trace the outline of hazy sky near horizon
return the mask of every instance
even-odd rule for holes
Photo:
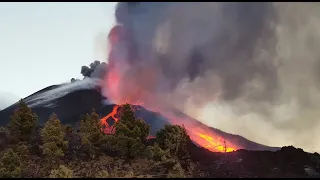
[[[107,33],[114,23],[114,11],[116,2],[16,2],[2,2],[0,5],[0,60],[1,64],[0,79],[0,110],[1,108],[1,102],[6,102],[12,99],[17,99],[25,97],[41,89],[51,85],[69,81],[72,77],[81,78],[80,70],[82,65],[88,65],[96,59],[101,61],[105,61],[105,57],[99,50],[98,44],[105,40],[97,38],[100,34]]]

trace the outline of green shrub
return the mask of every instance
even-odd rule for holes
[[[108,178],[109,176],[109,175],[108,171],[104,170],[102,170],[98,172],[97,173],[95,176],[95,178]]]
[[[135,177],[134,172],[131,170],[130,170],[126,172],[124,176],[124,178],[131,178]]]
[[[169,156],[169,150],[164,150],[159,147],[158,143],[156,143],[152,146],[148,146],[147,149],[149,155],[148,156],[156,161],[165,161],[169,158],[170,154]]]
[[[168,174],[168,178],[183,178],[187,177],[185,175],[185,173],[179,162],[175,162],[173,161],[169,170]]]
[[[51,172],[49,176],[49,178],[73,178],[73,171],[65,166],[64,165],[60,165],[58,169],[51,170]]]
[[[20,178],[21,176],[21,166],[19,157],[12,149],[8,149],[4,154],[0,161],[0,177],[3,178]]]

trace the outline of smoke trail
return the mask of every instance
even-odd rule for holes
[[[148,99],[146,94],[150,94],[168,102],[206,124],[230,132],[241,135],[255,141],[269,145],[278,146],[290,144],[301,147],[307,150],[320,150],[320,142],[316,140],[320,135],[319,127],[320,107],[319,77],[320,73],[320,53],[317,49],[320,44],[320,5],[315,3],[292,3],[250,2],[242,3],[220,2],[204,2],[182,3],[171,2],[163,3],[139,2],[135,3],[119,3],[116,10],[117,22],[121,24],[122,30],[115,30],[118,34],[117,47],[112,46],[113,49],[109,59],[109,70],[119,73],[117,91],[105,90],[111,98],[120,100],[128,97],[144,101]]]

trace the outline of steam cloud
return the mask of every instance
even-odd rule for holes
[[[137,86],[169,102],[189,115],[201,121],[206,124],[232,133],[241,135],[251,140],[268,145],[276,146],[293,145],[312,151],[320,151],[319,131],[320,103],[320,50],[320,4],[314,3],[248,2],[243,3],[221,2],[194,2],[190,3],[164,2],[160,3],[142,2],[128,3],[122,2],[117,5],[116,14],[117,21],[128,33],[122,35],[122,39],[119,43],[124,48],[115,54],[119,57],[113,62],[109,59],[110,68],[121,70],[122,78],[131,81],[123,81],[121,89],[123,95],[130,93]],[[82,73],[86,76],[91,70],[86,70]],[[135,98],[146,98],[140,95]]]

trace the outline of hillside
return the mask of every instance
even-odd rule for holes
[[[101,118],[109,114],[114,109],[114,104],[106,104],[102,102],[106,99],[101,96],[98,86],[100,81],[86,79],[82,81],[65,85],[56,85],[45,88],[25,98],[24,100],[39,117],[39,124],[44,124],[52,113],[55,112],[63,124],[77,125],[79,121],[80,115],[88,113],[94,108]],[[205,125],[196,120],[191,118],[176,110],[173,110],[175,114],[179,114],[184,117],[184,121],[189,121],[196,126],[205,128],[232,143],[238,144],[241,148],[252,150],[270,150],[274,151],[280,148],[270,147],[259,144],[246,139],[240,136],[231,134]],[[165,117],[158,113],[150,111],[140,106],[135,112],[136,116],[145,120],[147,124],[151,124],[151,135],[155,135],[156,132],[166,124],[170,124],[170,121]],[[0,125],[5,125],[9,122],[10,116],[16,107],[16,103],[0,112]]]

